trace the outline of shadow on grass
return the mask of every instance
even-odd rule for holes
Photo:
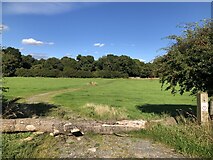
[[[24,103],[18,102],[21,98],[18,97],[10,100],[6,99],[0,100],[2,103],[2,104],[0,112],[0,118],[6,119],[23,118],[36,118],[46,116],[57,116],[58,118],[62,118],[66,115],[66,111],[60,106],[46,103],[34,103],[30,104],[28,103]]]
[[[152,113],[161,115],[165,113],[171,115],[169,116],[175,117],[177,114],[177,110],[181,110],[187,112],[189,112],[191,114],[196,115],[196,106],[194,105],[177,104],[176,104],[147,104],[143,105],[140,105],[136,106],[137,109],[142,112],[148,113]]]
[[[6,119],[23,118],[36,118],[44,116],[47,116],[54,111],[59,110],[59,107],[51,104],[41,103],[32,104],[20,103],[10,103],[6,104],[3,104],[2,109],[1,115],[0,113],[1,118]]]
[[[51,104],[44,103],[40,103],[30,104],[20,103],[19,106],[19,108],[22,114],[20,114],[19,113],[18,118],[26,118],[39,117],[48,115],[48,113],[50,113],[53,109],[57,109],[59,107]]]

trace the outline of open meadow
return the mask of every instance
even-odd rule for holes
[[[195,109],[196,101],[195,97],[191,96],[187,93],[183,95],[173,95],[168,91],[162,89],[158,79],[80,79],[58,78],[24,78],[14,77],[5,79],[5,86],[9,86],[9,90],[5,95],[10,98],[15,97],[21,97],[23,102],[26,99],[31,99],[31,101],[43,102],[44,98],[53,104],[69,110],[87,117],[98,119],[141,119],[158,118],[158,117],[166,114],[173,115],[176,109],[186,109],[191,108]],[[37,95],[46,93],[46,96],[37,96]]]
[[[10,88],[4,95],[10,99],[20,97],[19,103],[23,110],[28,110],[32,117],[34,115],[41,117],[61,118],[67,120],[103,120],[141,119],[150,121],[151,120],[177,116],[177,109],[181,109],[188,112],[190,108],[196,114],[196,98],[188,93],[172,95],[169,91],[162,89],[158,79],[116,79],[86,78],[82,79],[78,78],[34,78],[12,77],[4,79],[4,86]],[[174,148],[176,152],[183,154],[187,157],[212,157],[211,151],[212,147],[211,129],[206,128],[190,122],[189,124],[179,123],[175,126],[155,125],[148,127],[144,130],[129,132],[128,135],[142,140],[149,139],[166,144]],[[12,134],[3,134],[3,156],[8,158],[45,157],[47,158],[54,154],[54,158],[62,156],[69,157],[70,155],[65,155],[64,150],[72,148],[71,153],[76,153],[78,158],[83,153],[87,156],[88,148],[85,148],[85,143],[91,142],[80,142],[85,151],[80,152],[78,156],[78,143],[73,140],[68,145],[66,144],[69,138],[65,138],[65,142],[61,138],[54,139],[48,135],[35,135],[32,133],[14,133]],[[102,145],[102,137],[99,137],[96,144],[89,144],[92,146],[106,147],[105,141]],[[85,137],[93,142],[99,135],[86,134]],[[116,147],[118,138],[114,136],[114,140],[107,142],[109,146],[111,145]],[[126,156],[121,152],[116,150],[115,157],[130,156],[129,149]],[[134,139],[125,137],[125,140],[130,141],[132,145],[136,145]],[[26,137],[33,137],[34,141],[25,141]],[[54,147],[50,149],[48,145],[54,141]],[[168,155],[173,156],[173,152]],[[98,155],[101,157],[104,155]]]

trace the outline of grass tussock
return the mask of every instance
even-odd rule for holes
[[[213,157],[213,151],[212,153],[213,145],[213,130],[211,125],[199,125],[195,123],[190,123],[192,124],[181,124],[174,126],[157,125],[151,126],[146,130],[143,130],[139,132],[134,132],[133,134],[140,137],[144,137],[151,138],[156,141],[165,143],[173,147],[179,152],[187,155],[188,156],[193,157],[208,158]]]
[[[57,139],[46,134],[40,135],[35,135],[32,133],[27,132],[25,133],[20,133],[6,134],[2,134],[2,157],[6,159],[27,158],[50,158],[48,157],[56,158],[59,154],[59,152],[57,144],[59,143]]]
[[[83,108],[87,110],[86,111],[90,117],[99,118],[99,119],[110,120],[108,119],[113,120],[111,119],[115,120],[128,118],[127,117],[127,116],[124,111],[120,108],[117,108],[102,104],[100,104],[88,103],[84,105]]]

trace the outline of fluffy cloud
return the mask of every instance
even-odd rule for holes
[[[45,42],[34,40],[36,39],[30,38],[28,39],[23,39],[22,42],[23,44],[32,45],[43,45],[44,43]]]
[[[100,43],[95,43],[94,46],[97,47],[102,47],[106,44]]]
[[[2,32],[9,29],[9,27],[3,24],[0,24],[0,32]]]
[[[22,44],[31,45],[45,45],[43,44],[52,45],[55,43],[51,42],[44,42],[36,40],[32,38],[27,38],[29,39],[24,39],[22,40]]]

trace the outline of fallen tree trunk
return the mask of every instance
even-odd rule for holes
[[[106,123],[94,121],[73,122],[56,120],[54,119],[40,119],[25,118],[23,119],[1,119],[1,127],[0,132],[6,133],[19,132],[45,132],[50,133],[53,135],[64,134],[68,135],[77,130],[84,132],[88,132],[88,131],[96,133],[105,134],[112,134],[122,132],[144,129],[146,124],[146,121],[141,120],[133,121],[130,120],[118,121],[112,124],[113,123]]]

